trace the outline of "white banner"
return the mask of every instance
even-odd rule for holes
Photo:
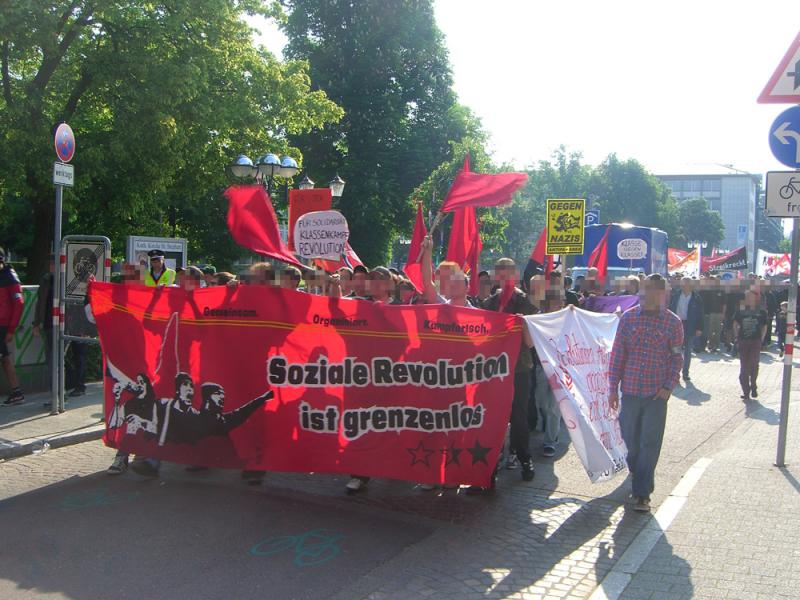
[[[770,253],[759,249],[757,254],[756,271],[757,275],[767,277],[777,276],[790,277],[790,254]]]
[[[570,306],[557,312],[525,317],[539,357],[558,404],[572,442],[592,483],[611,479],[626,467],[627,450],[622,438],[616,412],[610,410],[608,403],[608,374],[611,352],[619,320],[615,314],[593,313]]]

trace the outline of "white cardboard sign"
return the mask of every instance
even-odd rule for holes
[[[349,235],[348,225],[344,216],[335,210],[308,212],[296,220],[293,236],[295,251],[298,256],[309,259],[314,258],[329,260],[339,260],[346,252],[346,246]]]
[[[617,246],[617,254],[620,260],[636,260],[645,258],[647,255],[647,244],[645,240],[633,238],[629,238],[620,241]]]

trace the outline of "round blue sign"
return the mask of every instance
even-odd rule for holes
[[[55,148],[57,156],[61,162],[67,163],[71,160],[75,152],[75,138],[70,126],[65,123],[61,123],[58,127],[55,134]]]
[[[777,117],[770,128],[769,139],[770,148],[774,156],[783,164],[792,168],[800,168],[800,106],[795,106],[784,111]]]

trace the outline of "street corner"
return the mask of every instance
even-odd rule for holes
[[[222,598],[234,591],[237,598],[317,598],[330,596],[431,533],[431,529],[405,521],[304,501],[300,495],[292,501],[263,494],[247,494],[240,489],[173,481],[143,481],[132,478],[109,478],[99,474],[65,481],[0,502],[0,520],[6,548],[11,549],[0,565],[0,598],[38,598],[45,594],[73,598],[193,598]],[[183,578],[175,570],[189,569]],[[163,588],[163,581],[170,581],[169,591]]]

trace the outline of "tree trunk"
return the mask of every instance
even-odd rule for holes
[[[53,241],[54,213],[54,202],[52,198],[48,200],[46,196],[48,190],[38,192],[38,199],[33,204],[33,241],[30,253],[28,257],[27,283],[34,284],[38,283],[41,277],[50,268],[48,263]],[[49,190],[51,194],[55,194],[55,190]]]

